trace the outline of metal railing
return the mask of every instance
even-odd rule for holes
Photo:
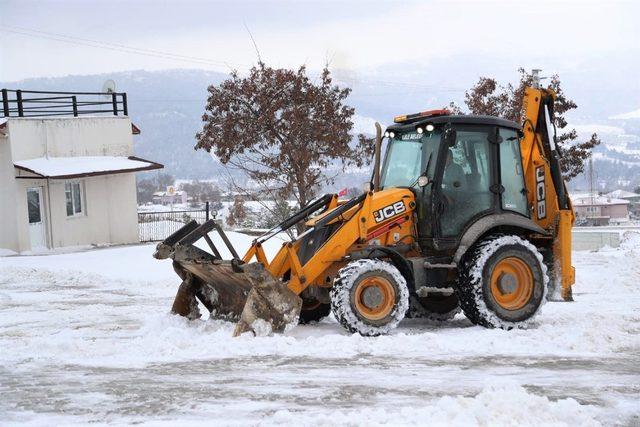
[[[33,117],[56,116],[75,116],[93,114],[128,115],[127,97],[126,93],[106,92],[64,92],[20,90],[2,89],[2,110],[4,117]]]
[[[139,238],[140,242],[148,242],[161,241],[169,236],[191,221],[194,220],[201,224],[216,216],[216,212],[211,212],[209,208],[209,203],[208,201],[203,209],[193,210],[143,212],[138,212],[138,224]]]

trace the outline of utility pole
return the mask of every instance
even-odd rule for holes
[[[594,191],[594,181],[593,164],[593,160],[590,156],[589,161],[589,171],[590,191],[590,196],[591,204],[593,207],[595,202]]]
[[[540,69],[532,69],[531,73],[532,79],[532,84],[533,88],[538,89],[542,88],[541,87],[541,80],[547,79],[548,77],[539,76],[542,70]]]
[[[540,87],[540,72],[543,70],[539,69],[532,69],[532,85],[535,89],[539,89]]]

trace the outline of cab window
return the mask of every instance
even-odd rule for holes
[[[381,178],[381,186],[384,188],[397,187],[406,187],[415,186],[421,171],[422,144],[420,134],[401,134],[389,142],[388,146]]]
[[[457,130],[455,144],[450,147],[442,147],[445,151],[445,162],[441,185],[443,212],[440,218],[442,237],[457,236],[476,215],[493,208],[494,195],[490,190],[491,185],[490,144],[488,140],[489,132],[495,132],[495,128],[487,126],[470,129]]]
[[[512,129],[499,129],[499,135],[501,136],[500,151],[500,169],[501,183],[504,188],[501,198],[502,209],[516,212],[524,215],[528,215],[528,206],[526,194],[520,147],[520,143],[517,132]]]

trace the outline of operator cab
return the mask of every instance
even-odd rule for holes
[[[387,148],[381,172],[381,188],[403,187],[412,189],[416,196],[417,206],[419,243],[425,250],[445,253],[455,249],[464,231],[477,220],[488,215],[506,212],[515,213],[526,217],[530,216],[526,194],[520,147],[520,127],[514,122],[490,116],[452,115],[446,109],[397,117],[396,123],[386,130]]]

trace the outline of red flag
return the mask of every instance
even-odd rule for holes
[[[343,188],[338,194],[338,197],[346,196],[347,194],[347,188]]]

